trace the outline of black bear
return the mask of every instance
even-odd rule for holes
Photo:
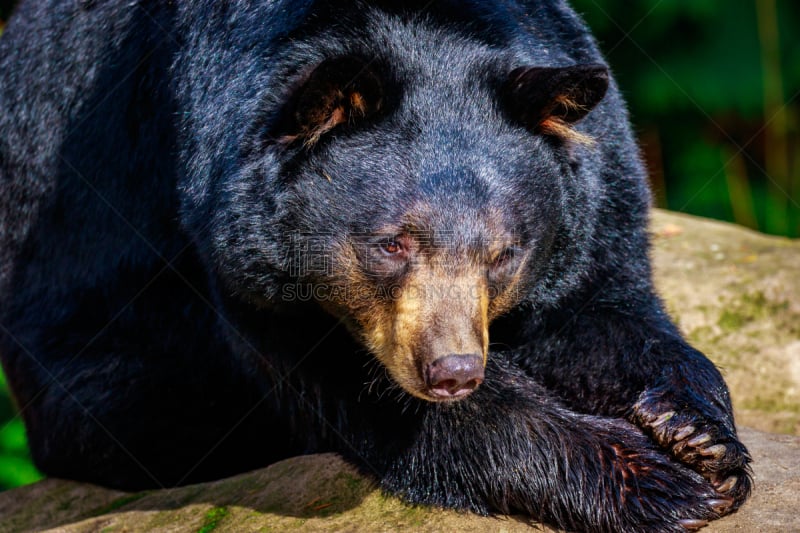
[[[648,188],[620,94],[585,24],[561,0],[278,0],[274,1],[23,0],[0,41],[0,354],[27,428],[34,461],[44,473],[126,489],[169,486],[225,476],[297,454],[336,450],[406,501],[491,513],[523,513],[572,531],[677,531],[696,528],[739,507],[751,491],[750,457],[736,436],[727,388],[715,366],[684,341],[653,292],[648,256]]]

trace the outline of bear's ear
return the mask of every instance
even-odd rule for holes
[[[322,136],[340,125],[357,123],[374,115],[380,110],[383,104],[383,85],[380,78],[370,64],[356,57],[344,57],[324,61],[315,68],[292,97],[285,112],[282,122],[280,141],[286,144],[299,141],[309,148],[317,143]]]
[[[505,90],[509,112],[514,119],[519,121],[532,131],[580,142],[592,142],[586,136],[573,130],[570,125],[580,120],[603,99],[608,87],[609,77],[607,67],[598,63],[565,67],[520,67],[510,73]]]

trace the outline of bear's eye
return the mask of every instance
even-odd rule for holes
[[[367,255],[363,257],[365,270],[371,275],[379,277],[394,277],[402,275],[408,266],[416,248],[414,240],[407,233],[400,233],[393,235],[384,233],[383,236],[378,236],[368,244]]]
[[[377,250],[382,257],[397,266],[410,258],[414,245],[413,239],[407,233],[400,233],[390,237],[385,237],[375,242]]]
[[[401,251],[401,245],[397,242],[393,240],[390,240],[382,244],[383,251],[388,254],[393,255]]]
[[[400,237],[394,238],[389,238],[379,243],[379,247],[383,253],[389,256],[397,256],[402,254],[405,250],[405,248]]]

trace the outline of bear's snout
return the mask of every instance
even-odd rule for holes
[[[451,354],[436,359],[427,366],[425,372],[426,383],[428,387],[428,393],[435,398],[444,399],[455,399],[463,397],[469,394],[483,382],[484,376],[483,356],[476,354]]]

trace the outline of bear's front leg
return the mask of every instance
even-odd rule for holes
[[[627,306],[582,305],[563,309],[559,314],[538,322],[533,331],[527,332],[531,340],[518,353],[517,362],[574,409],[584,413],[624,417],[640,427],[673,456],[705,477],[721,495],[733,498],[732,512],[748,498],[752,484],[749,453],[737,438],[728,390],[720,373],[708,359],[686,343],[652,297],[651,302],[637,307],[634,312],[619,312]]]
[[[677,340],[671,349],[677,352],[683,352],[685,359],[667,367],[656,382],[646,387],[640,394],[628,413],[629,419],[645,430],[663,447],[670,450],[674,456],[700,473],[711,482],[717,491],[734,499],[734,509],[739,507],[749,495],[752,483],[749,466],[750,457],[744,445],[737,439],[728,392],[719,373],[703,355]]]
[[[414,411],[415,426],[407,431],[398,429],[392,437],[364,455],[384,488],[414,503],[460,508],[480,512],[525,513],[539,520],[572,531],[599,532],[684,531],[697,528],[729,511],[733,499],[720,496],[704,478],[670,458],[637,428],[623,420],[580,415],[561,407],[551,394],[510,363],[490,359],[484,384],[466,399],[450,403],[420,404]]]

